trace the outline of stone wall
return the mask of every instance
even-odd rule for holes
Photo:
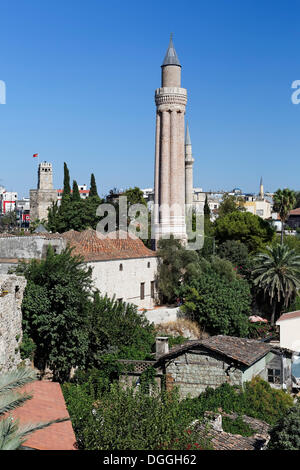
[[[24,290],[26,286],[26,282],[25,277],[13,275],[0,275],[0,373],[13,369],[21,362],[19,348],[22,338],[22,320],[21,307]]]
[[[166,384],[169,389],[176,385],[179,386],[181,398],[185,398],[189,393],[194,398],[204,391],[208,387],[215,388],[226,382],[232,385],[242,386],[242,370],[238,368],[225,358],[214,353],[203,350],[198,350],[190,351],[174,358],[166,366]]]
[[[0,259],[41,259],[45,257],[48,245],[52,245],[56,252],[59,253],[64,249],[66,245],[66,241],[62,237],[52,238],[45,238],[41,236],[35,235],[29,236],[16,236],[0,237]]]

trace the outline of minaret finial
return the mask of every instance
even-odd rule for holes
[[[176,65],[181,67],[177,54],[174,47],[173,40],[173,33],[170,33],[170,39],[168,49],[165,56],[162,66],[172,65]]]

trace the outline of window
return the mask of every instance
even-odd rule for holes
[[[150,268],[150,262],[148,262],[147,265],[148,268]]]
[[[143,300],[144,300],[145,296],[145,284],[143,281],[140,285],[140,299]]]
[[[120,264],[119,267],[119,271],[123,271],[123,264]]]
[[[155,296],[155,281],[151,281],[151,298],[153,299]]]
[[[281,373],[280,369],[268,369],[268,382],[271,383],[276,384],[280,384],[281,374]]]

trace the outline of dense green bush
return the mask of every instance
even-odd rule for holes
[[[217,251],[218,256],[226,259],[230,261],[233,265],[238,273],[248,278],[250,277],[251,269],[252,265],[251,260],[247,246],[239,240],[227,240],[218,246]]]
[[[201,449],[209,447],[206,442],[201,442],[193,430],[188,428],[191,423],[190,411],[182,407],[176,390],[161,393],[156,389],[152,389],[151,395],[139,390],[131,388],[122,389],[118,384],[113,384],[108,391],[97,397],[91,396],[84,386],[65,384],[63,388],[65,398],[80,448],[91,450],[146,450],[183,449],[192,448],[196,450],[195,442]]]
[[[250,253],[254,253],[264,248],[267,243],[271,242],[275,235],[275,231],[268,222],[255,215],[248,212],[235,211],[217,219],[215,223],[215,236],[219,243],[225,242],[228,240],[236,240],[244,243],[247,247]]]
[[[154,325],[149,323],[144,314],[138,312],[135,305],[111,299],[106,296],[102,297],[97,291],[94,296],[89,319],[89,346],[86,367],[98,367],[102,359],[102,355],[108,352],[113,353],[120,359],[152,359],[151,354],[152,348],[155,342],[155,334]]]
[[[241,435],[246,437],[251,436],[256,432],[248,425],[248,424],[244,422],[241,416],[238,416],[234,419],[224,416],[222,419],[222,425],[223,431],[232,434],[236,434]]]
[[[268,449],[275,450],[300,450],[300,404],[291,408],[287,410],[283,417],[282,416],[271,430],[270,435],[270,439]]]
[[[183,247],[179,240],[175,239],[173,235],[168,239],[161,239],[159,242],[157,255],[158,257],[158,262],[157,283],[159,296],[162,303],[174,303],[179,293],[182,282],[189,282],[196,274],[198,270],[198,256],[196,252],[187,250]]]
[[[36,346],[35,355],[35,363],[42,370],[47,366],[52,369],[56,380],[62,381],[68,378],[72,366],[84,366],[88,345],[88,317],[90,297],[89,290],[92,284],[91,275],[91,268],[84,269],[81,258],[72,256],[71,249],[67,248],[59,256],[54,253],[53,248],[49,245],[46,258],[40,261],[34,260],[29,263],[22,263],[18,266],[17,273],[25,275],[27,282],[22,304],[23,322],[23,330],[27,337],[31,338]]]
[[[274,424],[280,417],[284,416],[285,412],[293,405],[293,399],[289,394],[282,390],[273,389],[270,385],[259,377],[255,377],[251,381],[246,383],[243,389],[231,386],[226,383],[215,389],[209,388],[197,398],[188,398],[183,401],[183,406],[190,410],[195,420],[204,415],[205,410],[216,411],[220,408],[227,413],[235,412],[241,415],[244,414],[254,418],[260,419],[270,424]]]
[[[211,270],[210,272],[202,274],[188,285],[184,285],[182,289],[182,296],[184,299],[184,304],[181,309],[185,317],[191,320],[198,322],[201,328],[206,330],[212,334],[219,334],[246,337],[248,333],[250,306],[251,300],[250,289],[246,280],[240,279],[229,280],[225,277]]]
[[[25,332],[23,335],[22,341],[20,345],[20,351],[21,359],[29,359],[33,361],[36,348],[36,346],[34,342]]]

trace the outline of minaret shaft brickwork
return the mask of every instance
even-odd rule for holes
[[[192,147],[188,125],[187,127],[185,143],[185,200],[187,209],[192,209],[193,205],[193,168],[194,160],[192,156]]]
[[[155,204],[154,227],[154,236],[156,240],[170,234],[179,239],[186,240],[185,210],[185,124],[184,120],[187,98],[187,90],[181,87],[181,67],[171,39],[169,46],[162,68],[162,87],[157,89],[155,93],[156,113],[156,137],[155,160]]]

